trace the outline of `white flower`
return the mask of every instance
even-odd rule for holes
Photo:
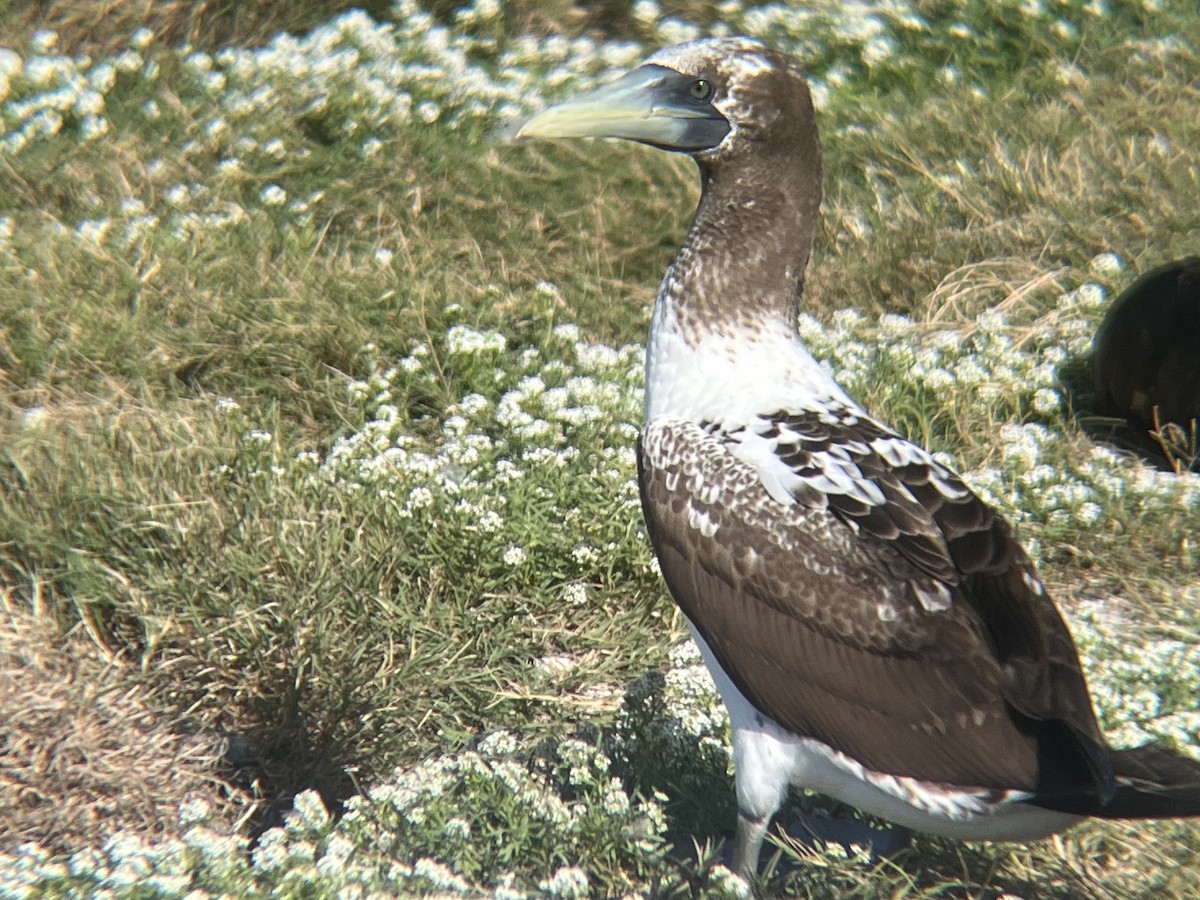
[[[268,431],[257,429],[251,429],[245,433],[242,440],[246,443],[265,445],[272,443],[273,439],[272,433]]]
[[[87,220],[80,222],[76,229],[81,239],[87,243],[98,246],[102,244],[112,224],[108,219],[100,220]]]
[[[430,882],[435,888],[452,891],[459,893],[466,893],[470,890],[468,883],[460,876],[454,873],[445,865],[430,858],[421,858],[413,865],[413,874]]]
[[[565,323],[557,325],[553,329],[553,335],[560,340],[571,341],[576,341],[579,339],[580,331],[577,325],[570,323]]]
[[[81,122],[79,128],[81,138],[85,141],[89,141],[108,133],[110,126],[107,119],[99,116],[87,116]]]
[[[20,417],[20,427],[25,431],[35,431],[44,425],[49,417],[46,411],[46,407],[29,407]]]
[[[584,565],[598,561],[600,557],[600,553],[596,548],[586,545],[580,545],[572,550],[572,555],[578,564]]]
[[[187,846],[212,860],[225,859],[230,859],[241,854],[244,845],[241,840],[233,836],[219,833],[213,829],[198,825],[191,828],[183,836],[183,841]]]
[[[87,878],[107,867],[106,861],[101,853],[93,847],[76,852],[68,861],[68,872],[76,878]]]
[[[1098,504],[1094,502],[1086,502],[1075,511],[1075,516],[1082,526],[1089,528],[1095,525],[1101,519],[1103,512],[1102,507]]]
[[[586,872],[582,869],[577,867],[563,867],[558,869],[551,879],[540,882],[539,888],[553,896],[567,898],[579,898],[588,896],[588,880]]]
[[[417,115],[425,124],[432,124],[437,121],[440,116],[441,112],[438,104],[430,100],[420,102],[417,107]]]
[[[95,90],[84,90],[76,98],[73,110],[77,116],[94,116],[103,112],[105,105],[103,94]]]
[[[883,335],[890,337],[898,337],[907,334],[913,328],[913,321],[907,316],[891,313],[885,313],[879,319],[880,330]]]
[[[272,183],[264,187],[260,193],[260,199],[266,206],[280,206],[287,202],[287,194],[285,190],[276,184]]]
[[[1120,274],[1124,270],[1124,265],[1120,256],[1111,252],[1104,252],[1093,257],[1089,264],[1089,269],[1100,276],[1110,278]]]
[[[515,567],[520,565],[526,561],[527,555],[523,548],[516,546],[510,546],[504,551],[503,558],[503,562],[510,567]]]
[[[311,829],[319,830],[325,827],[329,822],[329,815],[318,793],[313,790],[305,790],[295,796],[293,803],[293,810],[301,823]]]
[[[413,488],[408,497],[406,505],[407,509],[414,510],[427,508],[433,505],[434,501],[434,497],[430,489],[424,486],[418,486]]]
[[[661,11],[658,3],[653,0],[636,0],[632,8],[632,13],[635,19],[645,24],[655,24],[659,18]]]
[[[0,80],[6,80],[18,74],[21,70],[23,66],[23,62],[20,56],[12,50],[5,48],[0,48]]]
[[[1035,411],[1042,414],[1050,414],[1058,411],[1061,404],[1061,399],[1057,391],[1047,388],[1039,388],[1035,393],[1032,400],[1032,405]]]
[[[936,390],[944,390],[953,386],[955,382],[954,376],[941,367],[931,369],[925,373],[924,380],[925,384],[930,388]]]
[[[285,831],[281,828],[277,827],[264,832],[250,855],[255,867],[267,871],[281,867],[287,862],[289,853]]]
[[[518,750],[518,745],[514,736],[509,731],[499,730],[490,734],[479,742],[479,752],[485,756],[492,758],[503,758],[512,756]]]
[[[1052,32],[1059,38],[1065,41],[1070,41],[1078,38],[1078,30],[1074,24],[1067,20],[1063,19],[1059,19],[1051,25]]]
[[[511,873],[506,873],[498,880],[493,892],[493,900],[526,900],[527,896],[527,892],[516,887],[515,884],[515,876]]]
[[[1081,285],[1078,291],[1080,305],[1084,307],[1099,307],[1104,303],[1106,296],[1106,290],[1100,285],[1091,282]]]
[[[564,590],[564,599],[569,605],[578,606],[587,602],[588,596],[588,590],[586,584],[575,582],[566,586]]]
[[[29,43],[30,48],[34,53],[43,55],[51,53],[58,41],[58,36],[56,32],[48,30],[38,30],[31,37]]]
[[[871,37],[862,50],[862,58],[867,67],[873,67],[894,55],[896,49],[892,39],[882,36]]]
[[[752,896],[752,887],[740,876],[735,874],[723,865],[717,865],[708,871],[708,883],[719,895],[732,896],[740,898]]]
[[[484,351],[503,351],[506,347],[506,338],[502,333],[494,331],[480,331],[461,325],[457,325],[450,328],[447,333],[447,345],[450,353],[471,354]]]
[[[500,530],[504,524],[504,519],[495,510],[488,510],[479,517],[477,524],[478,530],[487,533],[494,533]]]
[[[462,398],[458,405],[459,409],[467,416],[475,416],[489,408],[490,403],[487,398],[480,394],[476,393],[472,393]]]
[[[132,216],[136,216],[144,214],[145,210],[145,205],[139,198],[131,197],[122,200],[120,204],[120,210],[123,215]]]
[[[184,801],[179,808],[179,821],[181,825],[191,825],[206,821],[212,816],[212,806],[202,798],[191,798]]]
[[[622,782],[617,778],[612,778],[605,787],[602,801],[605,812],[612,816],[620,816],[629,812],[631,806],[629,796],[625,792]]]
[[[443,831],[447,838],[465,841],[469,839],[471,834],[471,827],[468,821],[459,817],[454,817],[446,821]]]

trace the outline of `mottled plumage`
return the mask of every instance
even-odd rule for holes
[[[1200,765],[1156,748],[1114,753],[1100,733],[1068,628],[1006,522],[927,452],[877,422],[852,400],[807,352],[794,325],[821,197],[821,159],[812,104],[798,64],[752,40],[712,39],[666,48],[611,87],[549,110],[525,125],[526,136],[620,136],[690,153],[698,163],[703,193],[688,238],[661,284],[648,341],[646,418],[639,443],[639,478],[646,521],[669,590],[685,614],[730,713],[739,811],[734,863],[752,876],[765,830],[791,783],[821,791],[902,825],[957,838],[1025,839],[1059,831],[1085,815],[1121,816],[1200,814]]]
[[[1005,524],[970,492],[934,508],[954,511],[955,545],[965,547],[976,574],[958,569],[929,509],[907,494],[908,511],[896,500],[905,489],[894,473],[863,484],[887,486],[874,515],[855,520],[840,510],[839,494],[798,493],[799,499],[784,508],[765,488],[759,474],[730,451],[730,436],[675,419],[646,424],[640,453],[644,506],[663,574],[674,595],[733,682],[752,705],[790,733],[817,738],[872,770],[947,784],[1037,792],[1039,721],[1052,717],[1063,724],[1064,748],[1092,791],[1102,764],[1103,747],[1069,635]],[[1012,714],[1019,709],[1030,720],[1019,725]],[[1012,605],[999,612],[994,608],[1001,597]]]

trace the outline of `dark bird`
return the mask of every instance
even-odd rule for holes
[[[733,863],[741,876],[753,877],[768,824],[792,784],[823,793],[902,826],[957,839],[1027,840],[1058,832],[1086,816],[1143,818],[1200,815],[1200,765],[1158,746],[1113,750],[1101,734],[1071,634],[1008,523],[929,453],[877,421],[845,393],[805,349],[794,322],[821,201],[821,155],[811,97],[800,65],[754,40],[706,39],[663,49],[613,84],[548,109],[524,124],[520,137],[619,137],[692,155],[699,168],[703,192],[690,230],[657,295],[647,347],[645,418],[639,441],[639,480],[645,519],[668,589],[684,613],[730,714],[738,811]]]
[[[1115,300],[1094,338],[1091,365],[1098,412],[1126,418],[1134,428],[1149,429],[1171,422],[1186,430],[1194,420],[1200,420],[1200,257],[1191,257],[1161,266],[1141,276]]]

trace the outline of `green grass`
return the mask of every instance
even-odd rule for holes
[[[518,21],[399,5],[391,32],[358,17],[255,51],[189,55],[156,41],[113,63],[59,60],[44,81],[12,74],[0,107],[5,143],[0,203],[0,603],[84,641],[30,637],[44,653],[103,658],[171,727],[226,742],[224,778],[258,797],[237,840],[225,840],[229,821],[187,805],[159,838],[131,827],[112,842],[46,833],[41,843],[76,854],[71,868],[0,836],[0,869],[53,895],[153,868],[158,892],[331,894],[348,883],[402,892],[571,892],[581,873],[594,893],[722,894],[722,875],[697,860],[733,826],[724,723],[651,561],[633,488],[632,429],[640,417],[640,349],[656,284],[684,233],[697,194],[688,161],[625,145],[510,146],[491,137],[502,116],[602,72],[599,44],[522,42],[515,29],[560,12],[547,3]],[[869,408],[951,459],[1017,523],[1074,624],[1107,731],[1125,743],[1156,738],[1196,753],[1198,489],[1095,451],[1074,418],[1088,397],[1062,391],[1111,295],[1158,262],[1195,252],[1198,32],[1189,4],[1119,5],[1105,17],[1072,3],[1035,15],[1010,4],[923,4],[924,30],[896,11],[877,11],[870,34],[854,34],[839,3],[733,12],[734,28],[762,33],[805,57],[822,101],[827,197],[806,300],[805,337]],[[769,882],[773,894],[823,897],[1197,897],[1200,837],[1193,824],[1104,824],[1026,847],[918,841],[894,859],[872,862],[830,847],[802,851]],[[637,7],[612,11],[649,46],[684,27],[650,25]],[[52,99],[80,73],[103,98],[102,111]],[[846,813],[806,797],[809,813]],[[270,828],[251,854],[245,836]],[[636,46],[609,52],[632,64]]]

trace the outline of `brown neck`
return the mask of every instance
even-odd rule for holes
[[[749,322],[770,317],[789,322],[793,320],[815,234],[821,194],[820,152],[814,137],[806,147],[803,142],[789,143],[773,154],[770,147],[755,147],[754,152],[708,161],[698,159],[702,180],[702,195],[691,229],[669,276],[670,297],[681,320]]]

